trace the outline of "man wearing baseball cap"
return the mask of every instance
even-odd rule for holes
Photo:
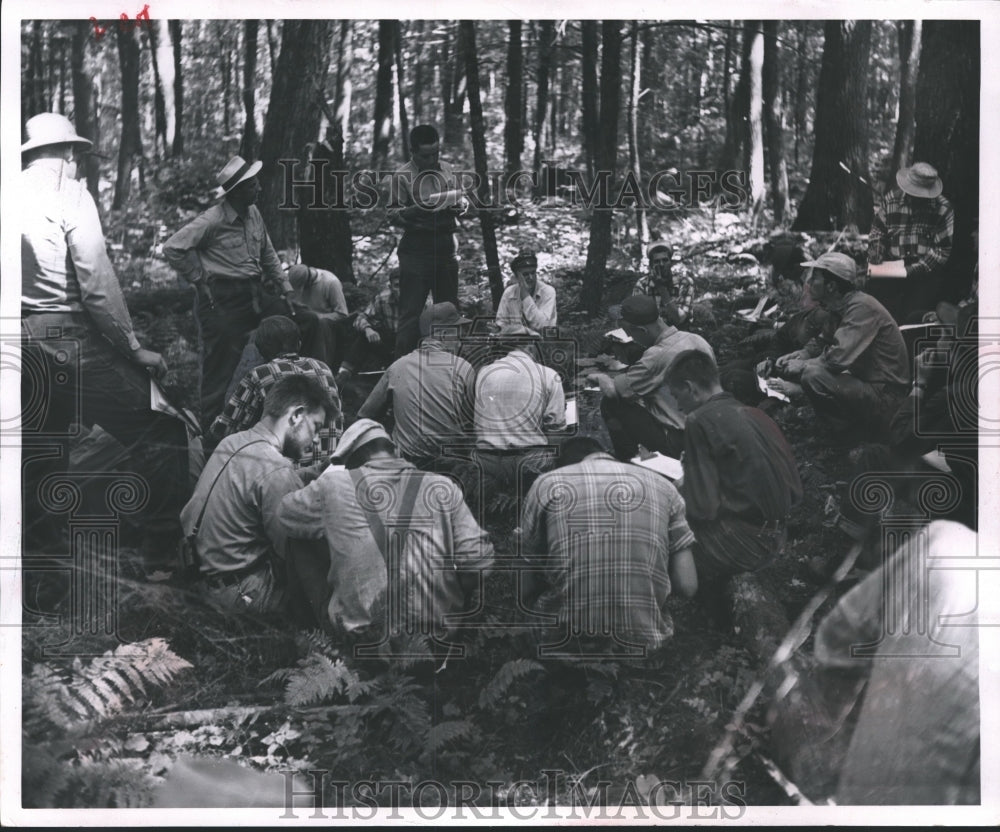
[[[201,420],[207,428],[222,409],[226,391],[251,332],[260,323],[260,311],[255,302],[265,284],[286,291],[291,288],[265,228],[262,216],[255,203],[261,190],[256,178],[262,162],[248,162],[236,155],[217,173],[218,193],[223,199],[176,232],[162,247],[166,260],[195,290],[194,312],[199,332],[201,367]]]
[[[857,288],[858,274],[855,261],[847,254],[829,252],[812,261],[803,262],[802,267],[809,270],[807,285],[813,299],[838,319],[839,323],[828,342],[816,337],[801,350],[779,357],[775,367],[783,377],[799,381],[815,410],[835,430],[843,433],[851,430],[869,437],[872,430],[882,431],[909,389],[909,362],[902,335],[896,322],[880,302]]]
[[[868,263],[873,265],[885,262],[903,260],[907,278],[879,280],[877,291],[897,320],[902,323],[912,313],[933,309],[940,298],[945,269],[951,254],[954,226],[954,212],[950,203],[942,194],[943,184],[935,168],[925,162],[919,162],[896,172],[897,187],[885,194],[875,213],[869,237]]]
[[[689,274],[673,275],[673,248],[667,241],[653,241],[647,248],[647,255],[649,262],[649,274],[639,278],[633,290],[633,295],[648,295],[657,301],[660,317],[670,325],[679,326],[688,320],[692,310],[694,290],[693,280]]]
[[[27,141],[20,147],[25,166],[20,175],[18,216],[22,234],[22,428],[25,543],[29,546],[59,544],[59,528],[38,489],[43,478],[66,467],[71,424],[100,425],[129,451],[130,469],[143,477],[150,493],[141,517],[148,541],[171,547],[181,532],[175,518],[186,498],[187,466],[187,438],[183,422],[150,409],[150,378],[160,378],[168,371],[161,354],[140,346],[114,269],[110,261],[95,202],[84,182],[77,180],[79,159],[93,144],[76,133],[73,124],[62,114],[44,113],[27,120]],[[52,446],[62,447],[53,455]]]
[[[557,310],[555,289],[547,283],[538,279],[537,272],[537,255],[532,251],[522,251],[510,262],[514,278],[510,286],[505,290],[497,307],[496,322],[500,328],[519,326],[525,327],[535,334],[542,335],[547,328],[557,326]]]
[[[285,496],[277,512],[278,522],[291,538],[326,541],[329,555],[326,580],[311,580],[310,602],[324,628],[354,636],[360,648],[365,640],[375,648],[383,636],[394,637],[419,633],[443,639],[451,628],[444,616],[469,608],[480,595],[482,581],[493,561],[493,547],[486,532],[475,521],[453,479],[419,471],[410,463],[398,457],[391,439],[379,423],[363,417],[350,426],[340,439],[330,467],[305,488]],[[302,562],[293,545],[292,559],[297,569]],[[311,560],[311,572],[317,573],[316,562]]]

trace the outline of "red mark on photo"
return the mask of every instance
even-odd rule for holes
[[[129,31],[140,25],[148,25],[151,21],[149,13],[149,5],[145,4],[141,10],[136,15],[134,20],[130,20],[127,13],[123,12],[120,14],[119,25],[119,31]],[[97,41],[101,40],[107,31],[107,27],[102,27],[96,17],[93,16],[88,19],[94,24],[94,34]]]

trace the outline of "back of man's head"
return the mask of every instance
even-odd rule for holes
[[[671,386],[679,386],[686,382],[690,382],[700,390],[707,391],[711,390],[719,385],[719,372],[715,360],[708,354],[699,350],[686,350],[679,354],[668,370],[668,381]]]
[[[434,144],[439,142],[439,135],[437,130],[434,126],[426,124],[422,124],[414,127],[410,132],[410,147],[421,147]]]
[[[281,354],[297,351],[300,345],[300,337],[298,328],[294,321],[285,316],[275,315],[263,319],[259,325],[253,342],[265,360],[269,361]]]
[[[312,412],[322,409],[328,417],[332,409],[333,403],[328,389],[316,376],[297,374],[289,374],[279,378],[266,394],[264,404],[264,417],[273,420],[280,419],[288,410],[303,406],[306,412]]]
[[[606,452],[606,450],[598,440],[590,436],[576,436],[566,439],[561,443],[554,468],[560,468],[578,463],[594,453]]]

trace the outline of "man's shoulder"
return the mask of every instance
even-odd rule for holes
[[[895,323],[891,315],[877,298],[861,290],[855,290],[846,297],[843,317],[846,317],[848,313],[867,312],[878,318]]]

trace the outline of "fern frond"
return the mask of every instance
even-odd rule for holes
[[[425,739],[425,746],[428,751],[436,751],[448,743],[461,737],[468,737],[476,731],[475,725],[466,719],[442,722],[432,727],[427,733]]]
[[[479,706],[483,710],[495,708],[515,680],[532,672],[545,670],[543,666],[537,661],[523,658],[519,658],[508,661],[504,664],[480,695]]]
[[[298,706],[321,702],[343,693],[351,683],[355,684],[359,681],[355,672],[347,667],[341,658],[334,660],[323,654],[311,653],[305,658],[299,661],[298,666],[289,675],[284,698],[288,704]]]

